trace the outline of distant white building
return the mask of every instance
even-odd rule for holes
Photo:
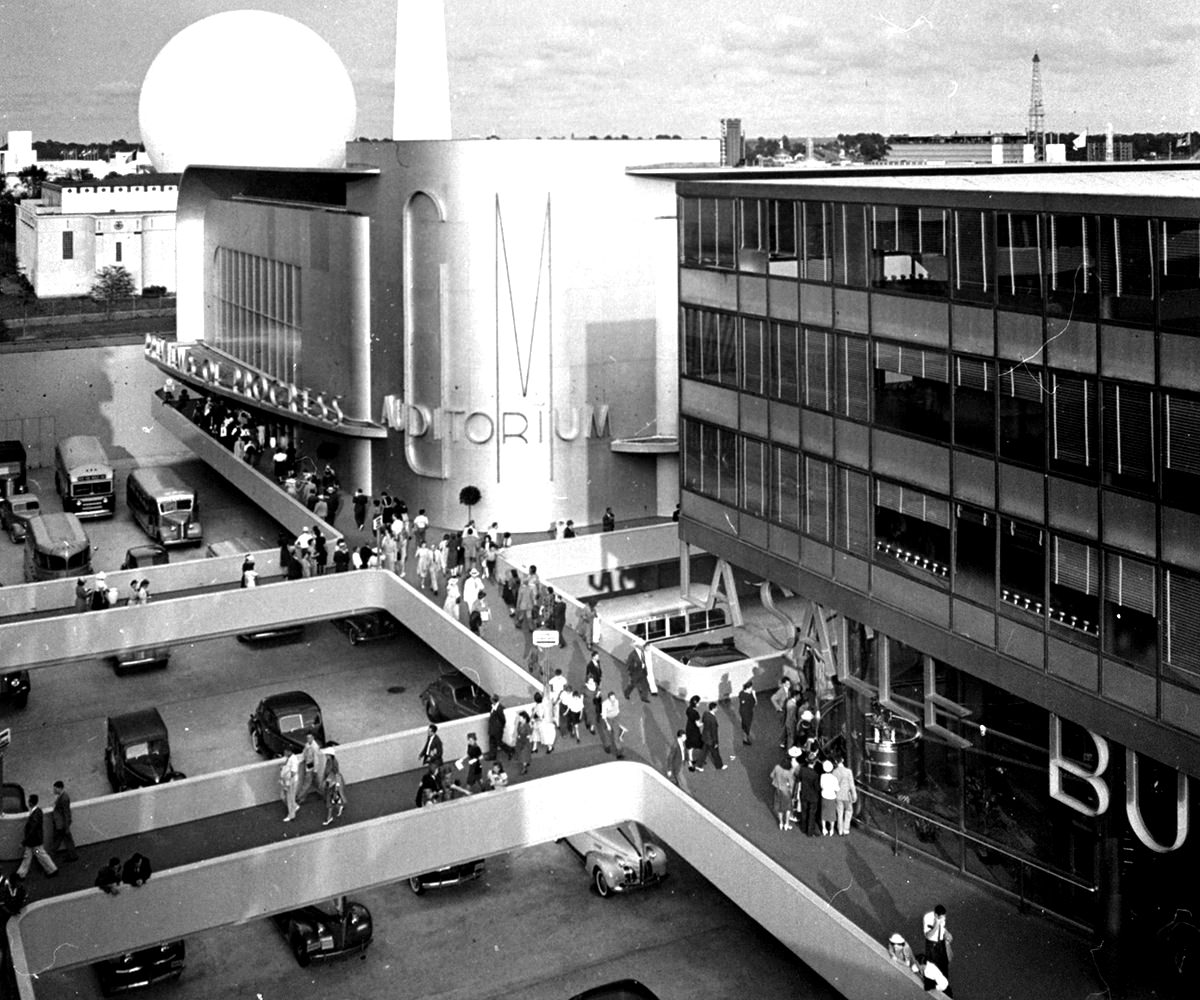
[[[15,180],[20,171],[36,163],[36,154],[32,145],[32,131],[25,130],[7,132],[5,149],[0,150],[0,189]]]
[[[17,205],[16,234],[17,267],[26,274],[39,297],[71,296],[89,293],[98,271],[108,265],[121,265],[132,275],[135,289],[159,285],[172,292],[175,287],[175,214],[180,175],[176,174],[146,174],[85,181],[46,181],[39,199],[25,199]]]

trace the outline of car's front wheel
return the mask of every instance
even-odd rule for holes
[[[260,755],[265,755],[265,750],[262,738],[261,733],[257,726],[252,726],[250,730],[250,737],[253,750]]]
[[[593,872],[593,884],[599,896],[606,898],[612,894],[613,890],[608,881],[603,871],[600,867],[596,867]]]
[[[306,945],[303,935],[298,927],[292,925],[289,935],[289,942],[292,951],[298,964],[302,967],[306,967],[310,964],[311,958]]]
[[[411,890],[415,895],[422,895],[426,889],[420,877],[409,877],[408,883]]]
[[[439,710],[434,700],[431,697],[426,703],[426,711],[427,717],[431,722],[438,723],[444,721],[442,714]]]

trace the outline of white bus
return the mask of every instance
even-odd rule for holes
[[[131,470],[127,480],[126,499],[128,508],[136,521],[151,538],[165,546],[192,544],[201,545],[203,534],[196,492],[171,468],[148,468]]]
[[[65,512],[75,513],[79,518],[112,516],[115,510],[114,472],[98,439],[92,436],[78,435],[59,440],[55,450],[55,484]]]

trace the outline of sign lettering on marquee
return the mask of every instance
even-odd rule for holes
[[[604,438],[611,434],[610,409],[607,404],[578,406],[561,409],[534,408],[528,411],[508,410],[500,412],[498,421],[490,412],[454,407],[434,408],[407,402],[397,395],[384,395],[381,407],[380,422],[392,430],[415,437],[431,436],[435,440],[468,441],[475,444],[488,444],[499,434],[503,444],[516,439],[526,444],[545,443],[548,430],[560,440],[567,442],[577,440],[582,432],[584,438]]]

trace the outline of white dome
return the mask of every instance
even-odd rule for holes
[[[139,106],[141,138],[158,171],[179,172],[191,164],[298,167],[344,167],[346,140],[354,137],[356,102],[350,77],[335,51],[311,29],[287,17],[261,11],[242,10],[217,14],[198,21],[174,36],[156,56],[143,81]]]

